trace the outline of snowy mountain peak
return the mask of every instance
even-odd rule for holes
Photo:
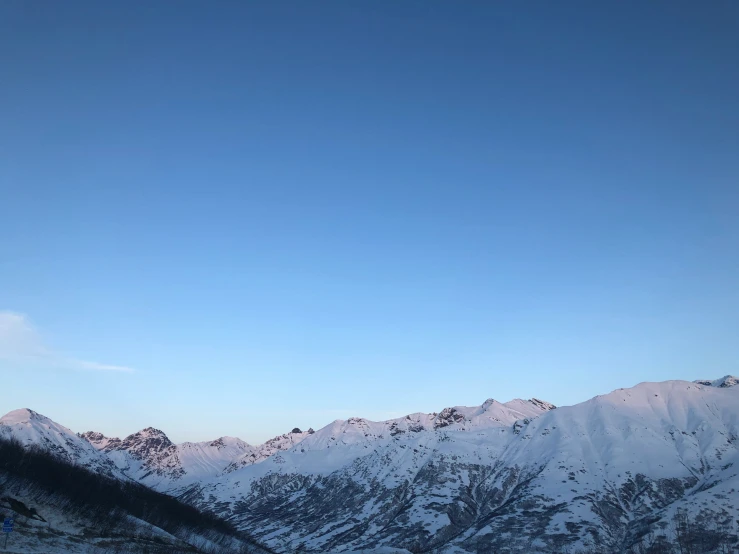
[[[28,436],[37,436],[46,435],[64,437],[70,435],[76,437],[73,432],[65,427],[58,424],[49,418],[30,409],[24,408],[11,411],[0,418],[0,425],[4,429],[25,429]]]
[[[555,405],[545,401],[535,398],[529,400],[530,403],[544,411],[549,411],[555,409],[556,407]]]
[[[82,433],[78,433],[78,436],[87,440],[92,443],[98,443],[102,441],[108,439],[102,433],[91,431]]]
[[[61,458],[81,465],[91,470],[115,477],[124,478],[107,457],[98,451],[86,440],[76,435],[69,429],[30,409],[18,409],[10,412],[0,419],[0,436],[15,439],[26,445],[37,445],[53,453]]]
[[[162,457],[170,453],[176,447],[163,431],[149,427],[127,437],[121,441],[117,442],[112,441],[106,448],[106,450],[126,450],[136,457],[142,459],[149,459]]]
[[[481,407],[483,411],[487,411],[488,408],[497,402],[496,400],[492,398],[488,398],[482,405]]]
[[[145,443],[151,447],[161,450],[168,448],[173,445],[173,444],[164,432],[160,430],[150,427],[148,427],[138,432],[130,435],[123,440],[124,443]]]
[[[7,413],[0,419],[0,423],[10,425],[20,423],[28,423],[32,421],[39,421],[50,420],[44,416],[28,408],[22,408]]]
[[[720,388],[726,388],[738,385],[739,383],[739,378],[731,375],[727,375],[719,379],[713,380],[697,380],[693,383]]]
[[[164,432],[158,429],[152,427],[148,427],[140,431],[129,436],[130,437],[137,436],[141,438],[150,439],[156,439],[165,440],[170,442],[168,438]]]

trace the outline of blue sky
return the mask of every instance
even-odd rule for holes
[[[318,428],[337,418],[356,415],[379,419],[455,405],[533,396],[564,405],[646,380],[713,378],[739,371],[739,52],[739,8],[732,2],[507,3],[473,2],[223,2],[31,3],[14,0],[0,3],[0,211],[3,220],[0,247],[0,412],[28,406],[74,429],[124,435],[152,424],[179,441],[235,435],[256,443],[297,426]]]

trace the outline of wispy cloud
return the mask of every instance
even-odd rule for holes
[[[66,356],[49,348],[44,342],[40,332],[34,327],[28,317],[23,314],[9,311],[0,311],[0,359],[18,364],[30,364],[67,369],[75,369],[97,371],[132,372],[132,368],[116,365],[105,364],[86,360],[82,360]]]
[[[79,360],[72,360],[77,364],[79,364],[79,367],[85,369],[103,371],[117,371],[128,372],[135,371],[131,368],[124,366],[113,365]]]

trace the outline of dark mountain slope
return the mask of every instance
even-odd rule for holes
[[[246,534],[237,530],[230,524],[209,513],[203,512],[172,497],[152,490],[138,483],[112,478],[71,463],[41,447],[27,447],[15,440],[0,439],[0,504],[5,515],[16,517],[16,526],[8,545],[8,551],[33,552],[117,552],[144,553],[205,552],[209,553],[260,554],[270,552],[258,545]]]

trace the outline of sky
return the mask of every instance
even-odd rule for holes
[[[536,397],[564,406],[647,380],[715,378],[739,372],[739,6],[736,2],[441,2],[433,1],[209,2],[71,2],[5,0],[0,12],[0,413],[27,406],[77,431],[95,430],[119,437],[153,425],[178,442],[232,435],[256,444],[296,427],[322,427],[335,419],[360,416],[375,420],[463,405]]]

